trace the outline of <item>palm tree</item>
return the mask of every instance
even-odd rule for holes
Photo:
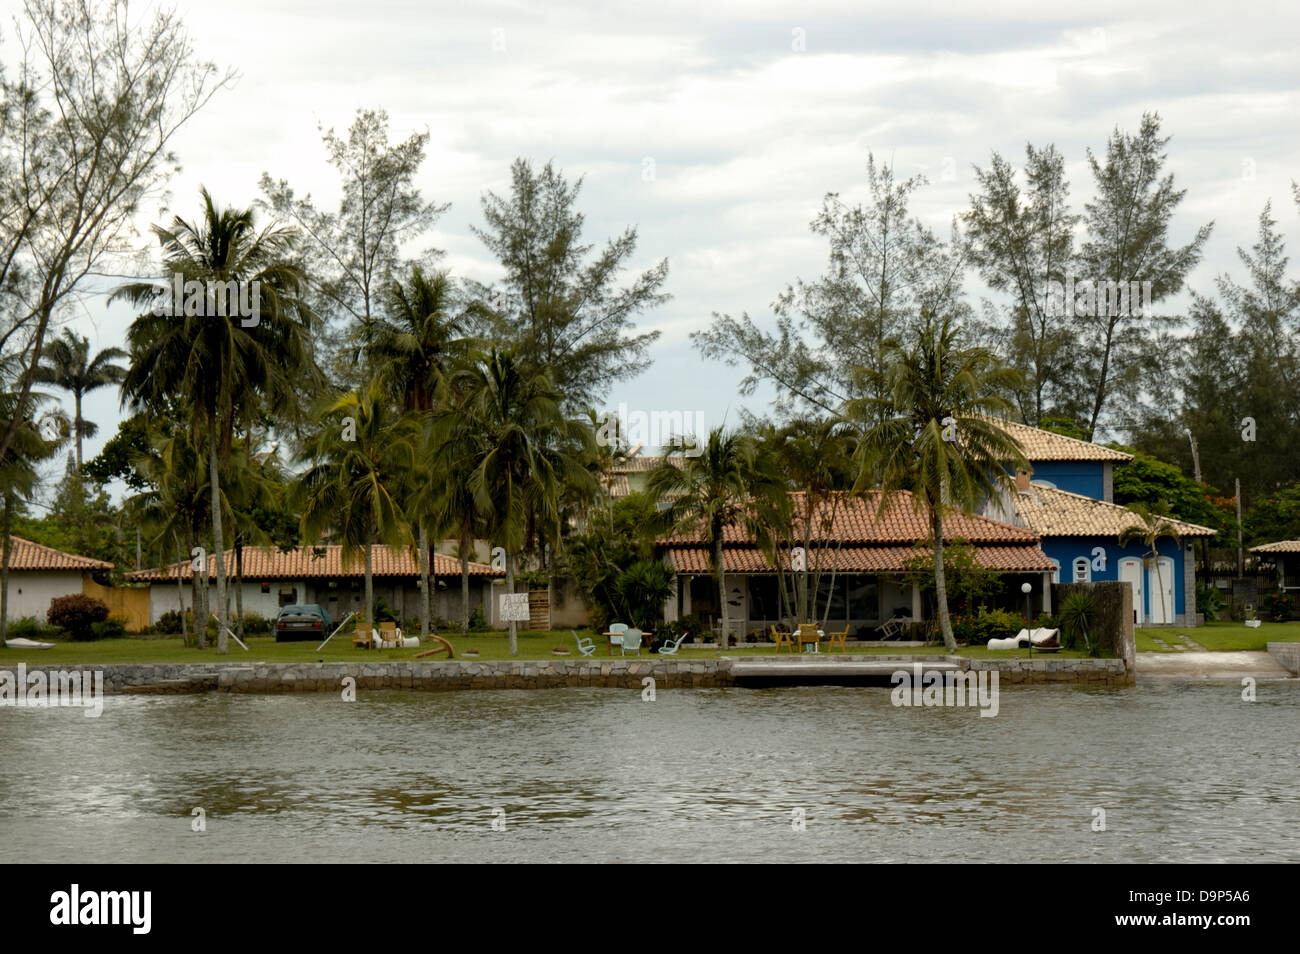
[[[294,496],[301,512],[301,531],[305,540],[314,541],[330,530],[341,547],[343,564],[351,564],[359,554],[364,557],[365,592],[364,621],[373,621],[374,605],[372,548],[376,542],[397,548],[410,542],[410,531],[403,504],[412,484],[419,433],[415,419],[410,414],[397,414],[388,402],[381,385],[373,381],[366,389],[347,393],[335,401],[322,416],[322,426],[300,455],[300,462],[311,464],[299,480]]]
[[[586,447],[592,439],[591,431],[580,422],[566,418],[561,409],[561,397],[546,371],[525,372],[513,353],[493,350],[474,365],[457,371],[450,385],[462,398],[456,406],[445,408],[438,416],[435,444],[438,448],[438,470],[450,480],[463,480],[488,533],[505,548],[506,592],[513,593],[517,554],[534,535],[560,537],[560,498],[564,485],[594,488],[594,481],[570,447]],[[509,649],[512,656],[518,653],[516,622],[509,621]]]
[[[405,282],[390,282],[382,295],[386,316],[374,322],[367,349],[376,377],[387,385],[392,398],[406,412],[420,416],[428,435],[434,403],[445,400],[447,379],[453,364],[468,349],[469,340],[462,336],[463,318],[452,313],[454,286],[445,271],[428,276],[416,264]],[[422,635],[431,634],[431,560],[430,532],[440,533],[447,520],[439,516],[434,489],[444,482],[431,468],[432,454],[422,452],[417,460],[421,487],[409,496],[409,519],[418,528],[417,559],[420,574]],[[466,608],[468,586],[467,561],[462,561]]]
[[[759,455],[757,445],[750,437],[739,432],[715,428],[710,433],[702,453],[696,453],[695,437],[677,438],[666,448],[668,457],[681,456],[681,467],[666,459],[648,476],[647,489],[656,499],[669,501],[663,520],[675,528],[702,530],[703,540],[713,547],[713,566],[721,614],[720,646],[724,650],[728,647],[729,619],[723,552],[724,535],[728,527],[742,521],[753,526],[761,511],[769,507],[783,508],[788,500],[785,488]],[[766,522],[784,523],[780,518]]]
[[[93,437],[98,431],[98,425],[82,418],[82,403],[84,395],[105,386],[122,383],[127,369],[112,362],[129,357],[125,351],[116,347],[103,349],[90,358],[88,339],[78,335],[70,329],[65,329],[62,336],[48,343],[43,351],[34,379],[38,382],[49,383],[72,394],[74,403],[73,429],[75,437],[75,457],[77,472],[81,473],[83,458],[83,438]]]
[[[302,297],[307,285],[302,271],[293,263],[294,232],[277,226],[256,230],[251,210],[219,209],[205,189],[201,189],[203,219],[194,225],[176,216],[170,228],[155,226],[168,272],[186,281],[239,283],[259,309],[259,320],[251,324],[237,316],[230,300],[225,302],[224,315],[191,315],[174,301],[171,314],[158,314],[155,306],[135,319],[128,332],[132,363],[123,384],[124,399],[141,408],[164,407],[169,399],[180,397],[188,405],[192,426],[206,437],[217,591],[218,653],[228,652],[226,589],[220,474],[229,457],[236,421],[249,403],[259,398],[283,415],[296,404],[300,394],[311,390],[320,374],[312,357],[310,334],[314,320]],[[111,297],[139,305],[156,305],[157,287],[143,282],[121,286]],[[222,310],[220,298],[202,310]]]
[[[1162,501],[1154,504],[1130,503],[1127,509],[1135,515],[1137,521],[1123,529],[1118,536],[1118,544],[1122,547],[1135,540],[1140,541],[1146,549],[1143,555],[1144,561],[1154,565],[1157,579],[1157,593],[1163,601],[1163,585],[1158,544],[1160,537],[1171,537],[1176,544],[1181,544],[1180,524],[1169,515],[1168,505]],[[1138,615],[1142,616],[1141,607]],[[1166,618],[1165,623],[1172,622]]]
[[[944,568],[943,517],[948,511],[975,512],[983,500],[1009,481],[1008,467],[1029,469],[1020,444],[997,424],[1014,406],[1004,395],[1012,393],[1022,377],[1018,371],[1002,367],[988,349],[961,346],[958,329],[949,317],[937,322],[928,312],[910,343],[890,348],[889,391],[882,397],[855,399],[846,404],[845,417],[863,427],[855,457],[859,470],[854,489],[863,492],[878,478],[882,494],[877,519],[887,511],[892,495],[910,489],[915,504],[923,504],[930,519],[940,626],[947,651],[957,651],[948,610]]]

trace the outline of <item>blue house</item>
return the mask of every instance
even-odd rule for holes
[[[1040,547],[1054,565],[1053,582],[1125,581],[1133,588],[1135,624],[1144,626],[1159,625],[1196,626],[1200,622],[1195,611],[1195,581],[1192,542],[1194,537],[1215,535],[1211,529],[1180,521],[1168,521],[1171,533],[1158,539],[1154,557],[1140,539],[1121,546],[1118,539],[1126,528],[1141,525],[1141,520],[1127,508],[1113,503],[1113,466],[1131,459],[1130,454],[1019,424],[1003,422],[1004,428],[1019,441],[1034,470],[1016,475],[1016,490],[988,503],[984,515],[1033,530],[1040,538]]]

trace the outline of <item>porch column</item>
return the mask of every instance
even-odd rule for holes
[[[922,622],[922,605],[921,592],[918,585],[913,584],[912,589],[912,619],[917,622]]]
[[[682,601],[683,615],[690,615],[692,611],[692,607],[691,592],[693,580],[693,576],[686,576],[684,579],[683,597]]]
[[[1044,572],[1041,574],[1042,582],[1042,609],[1043,613],[1048,614],[1052,613],[1051,602],[1051,572]]]

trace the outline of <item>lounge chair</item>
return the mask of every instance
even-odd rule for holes
[[[909,618],[894,616],[887,620],[875,630],[880,634],[882,640],[888,640],[898,638],[902,635],[904,626],[911,622]]]
[[[783,645],[789,647],[792,653],[795,651],[792,636],[788,631],[778,630],[774,624],[771,628],[771,638],[776,644],[776,652],[779,653]]]
[[[578,650],[583,657],[588,657],[593,655],[596,647],[592,639],[588,638],[579,637],[576,631],[571,630],[571,634],[575,640]]]
[[[630,628],[622,633],[620,648],[621,650],[621,655],[626,655],[629,650],[635,651],[639,657],[642,635],[642,631],[634,628]]]
[[[690,633],[684,633],[675,640],[667,640],[657,651],[659,655],[675,655],[678,651],[682,643]]]

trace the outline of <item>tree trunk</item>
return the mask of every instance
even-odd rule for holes
[[[205,559],[203,569],[199,572],[195,572],[192,577],[192,602],[194,609],[194,621],[198,646],[201,650],[207,648],[206,629],[210,613],[209,612],[207,563]]]
[[[365,547],[364,556],[364,596],[365,600],[364,613],[364,618],[370,625],[372,629],[377,628],[374,611],[374,603],[372,561],[372,544],[368,541]]]
[[[721,616],[721,628],[719,643],[721,650],[725,651],[728,647],[729,625],[728,602],[725,587],[725,573],[722,556],[722,534],[718,533],[715,538],[714,552]]]
[[[508,594],[514,594],[514,561],[513,552],[507,547],[506,552],[506,569],[507,573],[506,590]],[[512,617],[509,621],[509,655],[514,656],[518,655],[516,622]]]
[[[419,530],[419,539],[420,561],[419,568],[421,576],[421,638],[428,641],[432,632],[431,621],[431,592],[430,588],[432,580],[431,567],[432,558],[430,551],[427,528],[422,524]]]
[[[76,470],[79,478],[82,472],[83,453],[82,432],[82,397],[80,392],[74,392],[74,428],[76,459]]]
[[[229,652],[227,629],[226,584],[224,558],[224,541],[220,502],[218,436],[216,416],[213,412],[209,418],[209,474],[214,546],[216,565],[216,584],[217,652],[220,656]]]
[[[242,595],[243,581],[242,544],[236,537],[235,548],[236,579],[234,593],[236,612],[234,627],[236,633],[242,641],[244,637],[244,619]]]
[[[15,502],[13,492],[6,492],[4,496],[4,504],[3,525],[0,529],[2,540],[0,559],[0,647],[4,647],[4,641],[7,637],[8,591],[9,570],[11,555],[11,538],[12,510]]]
[[[932,502],[931,507],[934,548],[936,595],[942,635],[946,649],[949,654],[955,654],[957,649],[949,617],[943,559],[944,557],[942,519],[939,505]]]
[[[177,558],[178,610],[180,618],[181,633],[183,644],[187,649],[190,645],[183,598],[184,590],[181,570],[184,564],[184,553],[182,540],[179,535],[175,538]]]
[[[463,536],[459,545],[461,576],[462,628],[462,636],[468,635],[470,623],[469,557],[470,541]]]

